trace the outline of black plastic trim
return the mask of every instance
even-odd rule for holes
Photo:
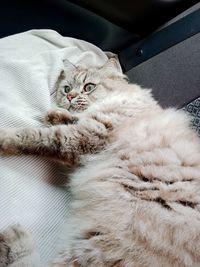
[[[168,26],[157,32],[156,32],[147,38],[141,41],[140,42],[129,47],[120,52],[119,55],[120,62],[122,66],[123,71],[126,72],[132,68],[138,65],[154,56],[171,47],[196,34],[200,32],[200,9],[199,9]]]

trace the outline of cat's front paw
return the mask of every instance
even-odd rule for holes
[[[19,264],[26,263],[27,261],[27,256],[31,255],[34,250],[34,243],[32,239],[30,234],[26,231],[19,225],[15,225],[13,226],[8,228],[0,234],[0,265],[1,267],[5,267],[10,266],[11,263],[13,267],[14,266],[27,266],[25,265],[15,265],[15,261]]]
[[[67,111],[65,112],[58,110],[54,110],[56,111],[51,111],[46,114],[44,121],[46,125],[54,125],[63,124],[76,123],[78,120],[78,118],[72,115],[68,112]]]
[[[18,129],[14,128],[0,128],[0,155],[17,155],[20,153],[20,149],[19,149],[23,142],[23,137],[21,132],[21,128]]]
[[[12,147],[13,139],[13,132],[12,128],[7,128],[9,129],[0,129],[0,154],[2,155],[9,154],[13,154],[12,152],[12,148],[13,150],[15,146],[13,145]]]

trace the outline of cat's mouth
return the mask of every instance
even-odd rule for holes
[[[82,111],[87,109],[87,106],[83,106],[82,104],[82,106],[76,105],[71,105],[71,103],[68,109],[69,111],[78,112]]]
[[[70,101],[69,102],[70,106],[69,104],[69,109],[67,110],[72,111],[82,111],[86,109],[87,109],[88,105],[88,101],[84,98],[78,97],[76,98],[75,98]]]
[[[57,105],[63,108],[68,110],[69,111],[76,112],[80,112],[86,110],[88,108],[89,104],[88,100],[84,98],[78,97],[79,98],[75,98],[71,100],[70,100],[65,97],[66,98],[62,98],[59,102],[58,100]]]

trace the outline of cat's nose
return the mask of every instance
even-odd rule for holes
[[[67,95],[67,99],[70,101],[74,98],[70,95]]]
[[[67,95],[67,99],[70,101],[78,95],[78,94],[74,92],[75,93],[71,93]]]

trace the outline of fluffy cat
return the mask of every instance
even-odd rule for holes
[[[163,109],[153,98],[150,91],[133,84],[129,84],[125,76],[118,71],[115,60],[111,59],[101,68],[84,69],[66,62],[66,68],[61,75],[56,95],[57,103],[62,109],[51,111],[46,115],[45,121],[52,126],[41,128],[0,129],[0,151],[2,155],[31,154],[43,156],[59,161],[73,168],[73,172],[70,178],[70,188],[72,196],[70,224],[72,228],[69,238],[52,266],[61,267],[163,267],[200,267],[200,141],[197,135],[189,126],[189,120],[183,112],[171,108]],[[0,255],[6,255],[1,248],[2,242],[8,246],[5,233],[0,243]],[[13,253],[12,242],[9,242],[9,253]],[[21,266],[35,266],[33,265],[17,265]]]

